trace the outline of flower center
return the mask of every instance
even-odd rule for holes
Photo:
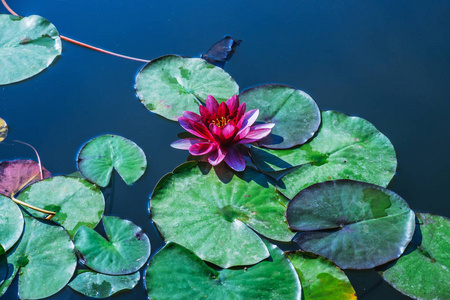
[[[212,123],[219,127],[220,128],[224,127],[225,126],[230,122],[230,118],[228,116],[226,117],[219,117],[215,119],[211,120],[211,124]]]

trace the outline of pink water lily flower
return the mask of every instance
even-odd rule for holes
[[[179,124],[187,131],[198,138],[186,138],[173,142],[171,146],[178,149],[187,150],[193,155],[198,156],[204,155],[207,160],[211,165],[216,166],[224,160],[231,168],[237,171],[243,171],[245,168],[245,160],[240,150],[241,145],[257,141],[267,136],[275,124],[263,124],[253,125],[257,118],[259,113],[259,109],[254,109],[247,112],[245,103],[240,104],[237,94],[219,105],[216,99],[212,96],[208,96],[206,102],[206,107],[199,105],[200,116],[194,112],[184,111],[183,116],[178,118]]]

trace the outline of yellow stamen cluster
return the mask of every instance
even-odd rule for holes
[[[226,119],[225,117],[219,117],[213,120],[211,120],[211,124],[212,123],[219,127],[220,128],[224,127],[225,126],[230,122],[230,119],[227,115]]]

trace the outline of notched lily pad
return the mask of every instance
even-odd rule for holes
[[[1,117],[0,119],[0,142],[1,142],[7,137],[8,133],[8,127],[6,122]]]
[[[347,180],[339,180],[316,184],[301,191],[289,202],[286,215],[290,228],[303,232],[294,239],[301,249],[310,252],[323,256],[333,261],[341,268],[360,269],[372,268],[398,258],[403,252],[413,236],[414,230],[414,214],[403,199],[393,192],[381,187],[366,183]]]
[[[88,180],[102,187],[106,187],[109,183],[113,169],[115,169],[128,186],[137,181],[144,173],[147,166],[147,162],[145,154],[141,148],[132,141],[120,136],[107,134],[92,139],[83,146],[78,154],[77,161],[79,172]]]
[[[318,129],[321,122],[321,113],[316,103],[309,95],[304,92],[288,86],[276,84],[265,84],[248,89],[242,92],[239,96],[240,101],[246,103],[248,109],[259,109],[259,114],[257,122],[264,123],[275,123],[275,127],[272,130],[269,136],[258,142],[260,146],[273,149],[287,149],[304,143],[311,138]]]
[[[239,87],[230,75],[220,68],[206,62],[205,60],[197,58],[186,58],[174,55],[167,55],[151,61],[140,70],[136,78],[136,84],[135,84],[137,96],[147,109],[168,119],[176,121],[185,111],[199,112],[199,104],[206,102],[206,96],[211,95],[221,102],[226,100],[234,95],[239,93]]]
[[[18,241],[22,234],[24,225],[24,221],[22,213],[19,207],[10,199],[0,194],[0,228],[1,232],[0,237],[0,246],[3,251],[7,251]],[[0,253],[1,256],[1,250]]]
[[[450,220],[446,217],[425,213],[416,213],[418,222],[414,236],[410,244],[403,255],[396,261],[379,272],[383,278],[396,289],[402,293],[412,298],[428,300],[435,299],[450,299]]]
[[[62,44],[57,29],[48,21],[40,16],[34,15],[27,17],[21,17],[4,14],[0,14],[0,31],[2,34],[0,41],[0,85],[4,85],[24,80],[33,76],[39,73],[45,69],[61,54],[62,48]]]
[[[211,268],[192,252],[176,243],[170,242],[151,259],[146,275],[146,285],[150,299],[218,299],[270,299],[299,300],[301,295],[301,287],[296,273],[292,265],[279,248],[266,242],[265,243],[270,253],[271,258],[253,266],[218,270]]]
[[[147,236],[142,229],[131,222],[117,217],[107,216],[103,216],[103,222],[104,228],[108,238],[108,241],[92,229],[84,226],[77,231],[74,237],[75,246],[79,253],[81,262],[91,269],[104,274],[113,275],[121,275],[133,273],[140,269],[148,259],[150,252],[150,242]]]
[[[132,290],[140,280],[140,273],[138,272],[128,275],[107,275],[90,271],[83,271],[78,273],[75,279],[68,284],[74,290],[86,296],[99,299],[109,297],[118,292],[125,290]]]

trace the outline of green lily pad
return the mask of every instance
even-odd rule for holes
[[[2,32],[0,40],[0,85],[4,85],[24,80],[33,76],[39,73],[45,69],[61,54],[62,48],[62,44],[57,29],[47,20],[39,16],[34,15],[27,17],[21,17],[3,14],[0,14],[0,32]]]
[[[128,275],[120,275],[116,276],[103,274],[90,271],[81,271],[69,285],[72,289],[86,296],[94,298],[106,298],[120,291],[133,289],[140,280],[140,273],[138,272]]]
[[[28,216],[25,216],[25,229],[22,237],[18,245],[7,253],[8,257],[8,265],[10,268],[8,278],[0,288],[0,296],[4,293],[18,272],[19,275],[19,299],[39,299],[51,296],[66,286],[75,271],[77,261],[74,251],[74,246],[69,236],[63,228],[59,226],[48,224]]]
[[[254,266],[229,269],[216,270],[210,267],[197,256],[185,248],[175,243],[170,242],[151,259],[146,275],[146,285],[150,299],[158,300],[171,299],[244,299],[280,299],[287,300],[292,299],[299,300],[301,295],[301,287],[296,273],[292,265],[281,250],[273,245],[266,243],[272,259],[261,262]]]
[[[1,118],[0,119],[0,142],[1,142],[7,137],[8,133],[8,127],[6,122]]]
[[[248,89],[242,92],[239,96],[240,101],[247,104],[247,109],[259,109],[259,114],[257,122],[264,123],[274,123],[275,125],[269,136],[258,142],[260,146],[273,149],[286,149],[303,144],[312,137],[318,129],[321,122],[321,113],[315,101],[307,94],[301,91],[288,86],[276,84],[265,84]]]
[[[195,252],[200,258],[225,268],[233,266],[254,264],[268,257],[269,253],[262,240],[254,231],[274,240],[285,241],[290,241],[294,235],[288,228],[284,215],[287,203],[287,199],[277,192],[271,179],[261,173],[249,168],[242,172],[234,174],[230,172],[230,177],[224,180],[225,174],[209,171],[209,164],[189,162],[180,166],[170,173],[163,177],[154,189],[150,204],[152,219],[166,241],[173,241]]]
[[[146,234],[137,226],[130,221],[111,216],[103,216],[103,222],[104,228],[108,238],[108,241],[92,229],[84,226],[78,230],[74,237],[74,243],[76,248],[79,252],[80,260],[88,267],[98,272],[111,275],[121,275],[133,273],[140,269],[145,263],[150,255],[150,242]]]
[[[171,120],[177,120],[186,111],[198,112],[199,104],[204,103],[208,95],[212,95],[220,102],[224,101],[236,94],[239,94],[239,87],[230,75],[220,68],[206,62],[205,60],[197,58],[186,58],[174,55],[167,55],[151,61],[140,70],[136,78],[136,92],[138,97],[148,110]]]
[[[324,257],[315,255],[311,253],[300,251],[286,253],[294,267],[300,279],[302,286],[304,300],[318,300],[322,299],[333,300],[341,300],[349,299],[357,300],[355,291],[345,273],[331,261],[324,258]]]
[[[78,154],[77,160],[79,172],[88,180],[102,187],[106,187],[109,184],[113,168],[117,171],[126,184],[130,185],[137,181],[144,173],[147,166],[147,162],[145,154],[141,148],[132,141],[120,136],[107,134],[97,137],[89,141],[83,146]]]
[[[5,252],[9,250],[19,239],[22,235],[24,224],[23,216],[21,211],[17,204],[16,204],[10,199],[0,194],[0,226],[1,230],[0,239],[0,245]]]
[[[425,213],[416,213],[419,224],[413,239],[403,255],[388,268],[380,273],[385,280],[396,289],[402,293],[415,299],[450,299],[450,220],[446,217]]]
[[[294,239],[301,249],[310,252],[323,256],[333,261],[341,268],[362,269],[372,268],[398,258],[403,252],[413,236],[414,230],[414,214],[404,200],[393,192],[381,187],[366,183],[347,180],[339,180],[316,184],[301,191],[290,202],[287,209],[286,216],[291,229],[300,231],[304,231]]]
[[[39,208],[55,212],[57,214],[51,219],[64,227],[72,238],[80,226],[85,226],[93,228],[100,222],[105,208],[105,203],[103,195],[99,188],[85,179],[62,176],[55,176],[35,183],[29,186],[20,193],[18,199]],[[31,209],[27,209],[33,216],[38,217],[45,218],[47,215]]]
[[[327,111],[322,113],[322,124],[316,136],[309,142],[298,148],[286,150],[266,150],[253,148],[251,154],[256,165],[264,172],[276,171],[299,166],[293,171],[284,176],[278,186],[279,190],[290,199],[303,189],[313,184],[325,181],[341,179],[348,179],[372,183],[383,187],[387,186],[395,173],[397,163],[395,151],[389,139],[381,133],[369,122],[358,117],[350,117],[336,111]]]

